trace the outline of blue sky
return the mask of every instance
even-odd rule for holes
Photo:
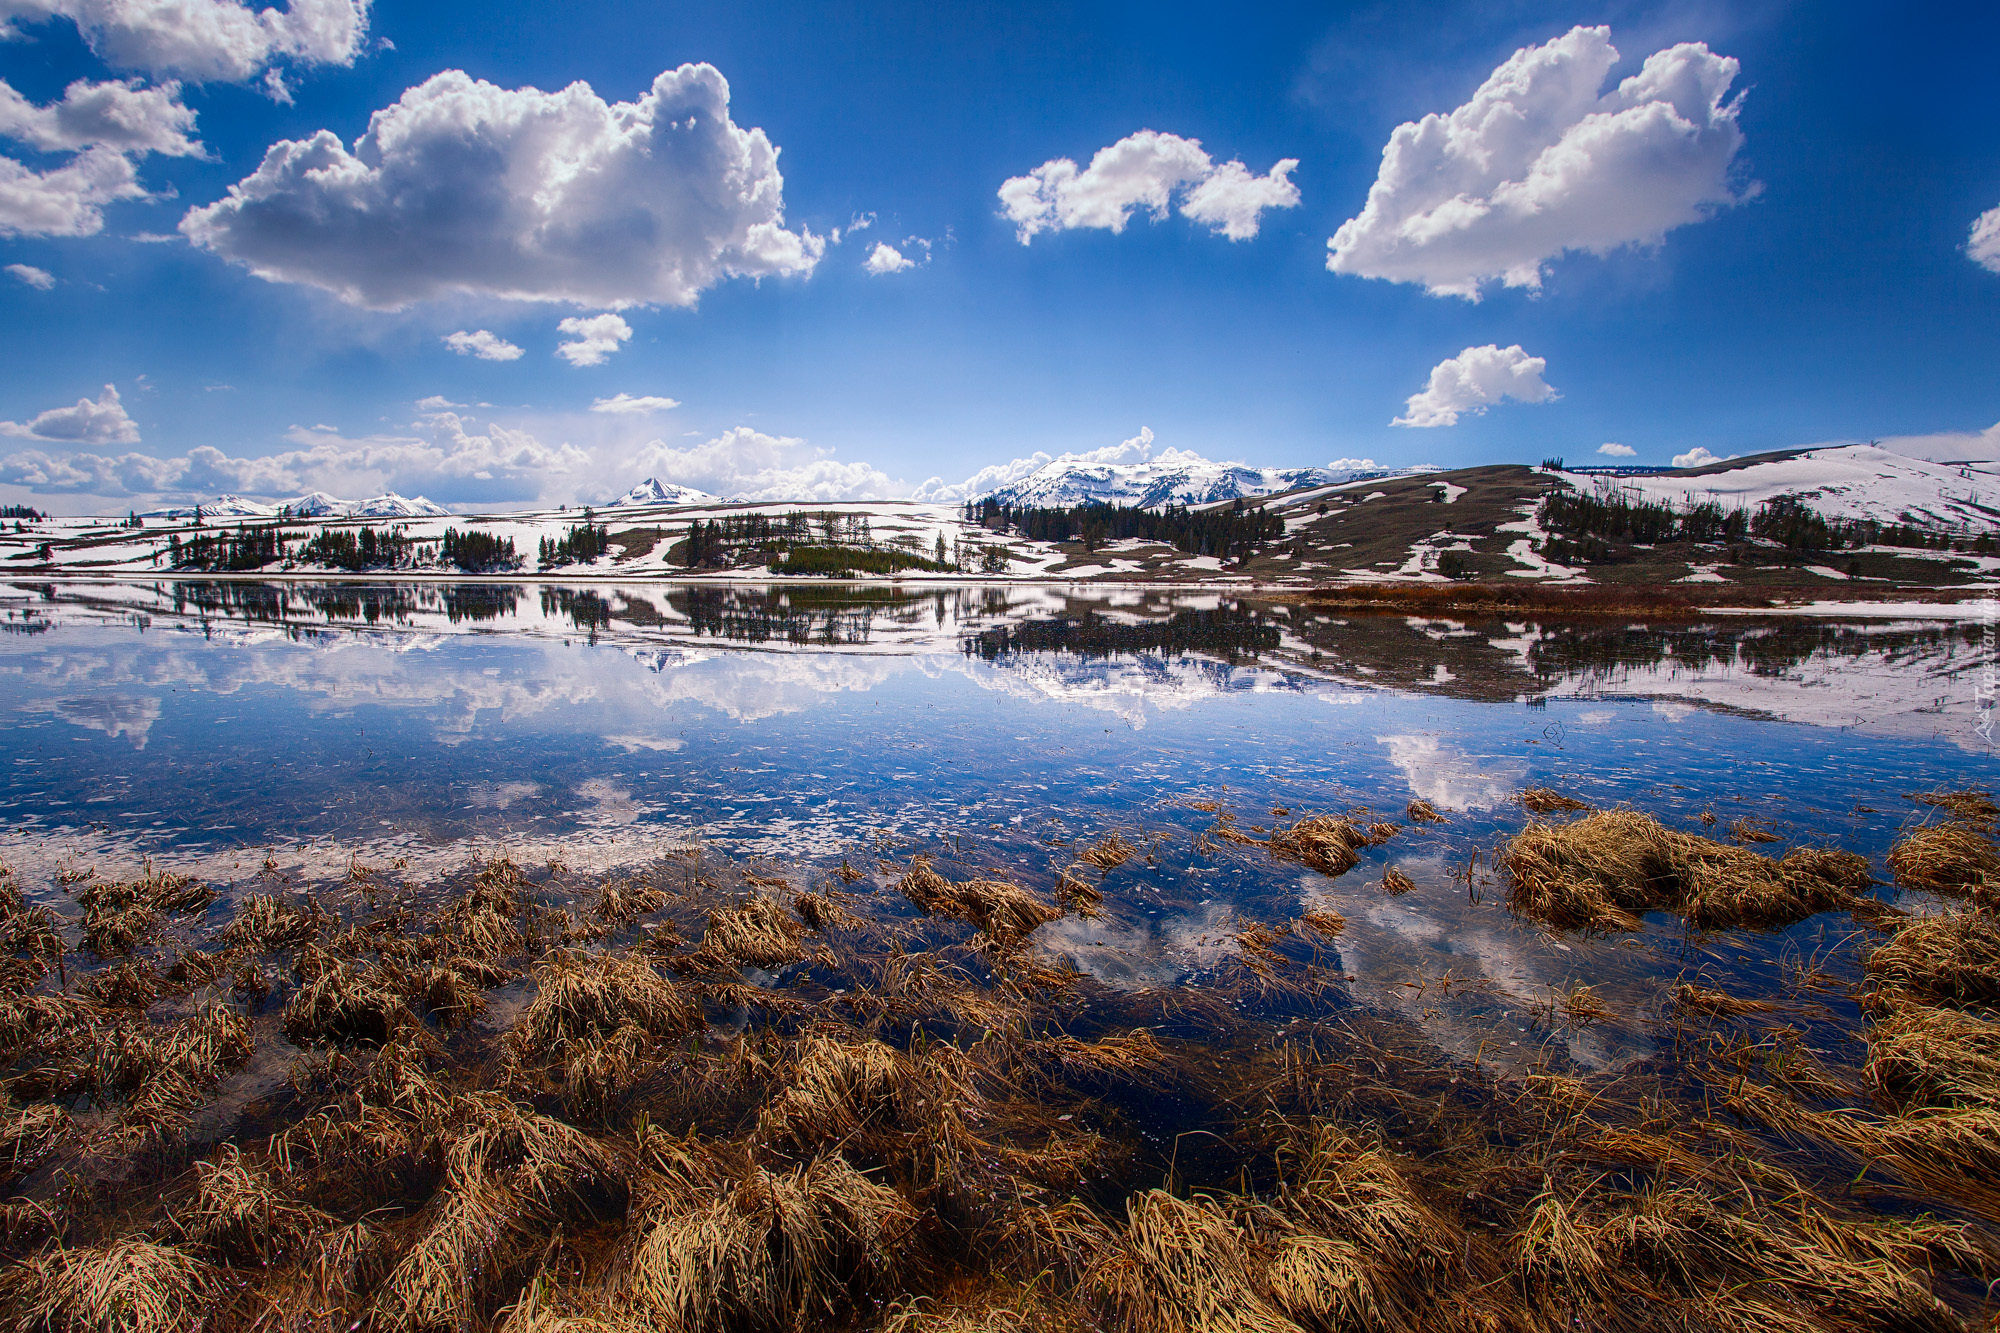
[[[649,473],[724,493],[827,499],[906,494],[1044,453],[1181,449],[1268,465],[1579,460],[1616,441],[1646,464],[1835,440],[1983,431],[2000,417],[2000,213],[2000,151],[1989,104],[2000,17],[1981,7],[1761,4],[1166,6],[459,4],[302,0],[263,15],[225,0],[0,0],[15,39],[0,44],[0,339],[0,497],[78,512],[196,494],[405,491],[468,507],[610,497]],[[1431,114],[1436,134],[1404,144],[1399,182],[1369,202],[1393,134]],[[378,144],[356,143],[398,99]]]

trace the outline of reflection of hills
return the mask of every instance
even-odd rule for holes
[[[1164,621],[1113,618],[1087,608],[1079,614],[1001,624],[964,638],[961,650],[990,662],[1017,654],[1055,652],[1090,658],[1156,653],[1171,656],[1199,653],[1233,662],[1279,648],[1281,632],[1258,610],[1226,605],[1214,608],[1179,611]]]
[[[491,622],[513,614],[523,593],[520,588],[485,584],[364,584],[304,582],[277,584],[231,581],[171,583],[169,600],[173,615],[241,620],[250,623],[282,625],[319,621],[365,625],[406,624],[424,615],[442,615],[449,624]]]

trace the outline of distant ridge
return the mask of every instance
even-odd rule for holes
[[[266,503],[228,494],[194,505],[147,511],[142,517],[169,519],[202,518],[404,518],[451,517],[453,512],[422,497],[407,498],[392,492],[357,501],[343,501],[324,492],[314,491],[287,501]]]

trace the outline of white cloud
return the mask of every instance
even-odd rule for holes
[[[277,60],[340,65],[352,64],[365,39],[370,0],[291,0],[286,9],[268,8],[254,11],[241,0],[0,0],[0,38],[19,35],[13,24],[64,17],[73,21],[91,50],[110,65],[159,76],[176,75],[198,81],[247,82]]]
[[[565,318],[558,324],[558,332],[572,336],[573,340],[559,344],[554,354],[577,367],[595,366],[602,363],[634,334],[630,326],[620,315],[604,313],[595,316]]]
[[[815,448],[802,439],[767,435],[747,427],[737,427],[705,443],[681,449],[656,439],[643,447],[631,468],[638,473],[723,496],[751,501],[793,501],[823,503],[885,498],[899,493],[899,484],[869,464],[836,462],[827,450]]]
[[[1378,743],[1388,746],[1388,760],[1402,772],[1412,794],[1447,809],[1473,811],[1495,809],[1509,802],[1526,777],[1526,765],[1517,759],[1474,755],[1434,735],[1408,734],[1377,737]]]
[[[1529,403],[1547,402],[1557,397],[1557,391],[1542,380],[1546,359],[1527,355],[1519,344],[1503,349],[1493,344],[1465,348],[1459,355],[1442,361],[1432,370],[1426,388],[1408,398],[1406,415],[1393,419],[1390,425],[1410,427],[1445,427],[1455,425],[1462,413],[1481,414],[1490,406],[1507,398]]]
[[[141,439],[138,427],[125,410],[115,387],[107,383],[97,399],[80,398],[75,405],[43,411],[26,423],[0,420],[0,435],[68,443],[111,444],[137,443]]]
[[[469,332],[461,330],[445,336],[442,341],[453,351],[461,356],[470,355],[483,360],[504,362],[519,359],[524,353],[522,348],[484,329]]]
[[[713,66],[690,64],[662,74],[635,102],[608,104],[581,80],[555,93],[504,89],[454,70],[437,74],[376,115],[352,152],[330,131],[272,145],[259,168],[215,204],[191,210],[180,225],[190,240],[268,280],[316,285],[356,305],[390,309],[455,293],[613,308],[644,304],[693,305],[702,291],[729,276],[762,277],[810,273],[825,249],[824,237],[785,230],[778,152],[761,130],[740,128],[729,119],[729,85]]]
[[[1976,263],[1992,272],[2000,273],[2000,207],[1995,207],[1980,215],[1971,226],[1967,247],[1967,255]]]
[[[22,263],[14,263],[6,266],[6,272],[28,286],[45,291],[52,289],[56,282],[54,276],[43,269]]]
[[[93,83],[82,79],[69,84],[61,101],[42,108],[34,105],[4,80],[0,80],[0,134],[45,152],[76,151],[97,145],[131,153],[158,153],[170,156],[198,156],[203,147],[190,137],[195,125],[195,111],[180,103],[178,82],[147,88],[139,80]]]
[[[449,411],[426,414],[416,425],[417,434],[345,438],[330,426],[294,427],[286,434],[294,449],[259,458],[235,458],[206,445],[169,459],[140,454],[49,453],[32,449],[0,458],[0,481],[44,492],[70,492],[109,497],[150,496],[181,498],[227,493],[285,499],[316,488],[340,495],[373,495],[393,488],[406,493],[456,487],[460,492],[533,498],[551,481],[587,471],[592,457],[573,445],[546,446],[528,432],[490,423],[483,432],[473,431],[469,420]]]
[[[103,227],[102,205],[121,200],[147,198],[147,192],[138,184],[134,165],[123,153],[107,148],[90,148],[59,167],[38,173],[14,159],[0,155],[0,235],[84,236],[97,234]]]
[[[590,411],[597,413],[642,415],[677,408],[680,404],[679,400],[662,396],[636,396],[621,392],[610,398],[599,398],[593,401]]]
[[[1613,442],[1608,442],[1599,446],[1596,452],[1601,455],[1616,457],[1632,457],[1636,455],[1636,450],[1630,446]]]
[[[415,405],[420,414],[430,414],[453,409],[461,408],[467,405],[447,399],[441,395],[432,395],[418,400]],[[331,431],[335,428],[324,426],[319,426],[314,429]]]
[[[932,477],[917,488],[910,498],[931,503],[956,503],[985,494],[1024,479],[1052,463],[1059,462],[1087,465],[1125,465],[1147,462],[1151,457],[1155,437],[1150,428],[1142,426],[1140,433],[1117,444],[1083,452],[1067,451],[1058,456],[1042,451],[1001,464],[987,466],[961,482],[948,484],[940,477]],[[1169,449],[1161,454],[1159,461],[1197,463],[1208,461],[1193,451]]]
[[[1690,451],[1672,456],[1673,467],[1680,468],[1694,468],[1725,460],[1703,446],[1697,446]]]
[[[1182,214],[1235,241],[1256,236],[1262,210],[1297,206],[1300,194],[1287,178],[1298,165],[1297,159],[1281,159],[1265,177],[1252,174],[1239,160],[1217,166],[1196,140],[1145,129],[1098,151],[1084,170],[1068,158],[1052,159],[1025,176],[1009,178],[997,193],[1024,246],[1042,231],[1097,227],[1121,234],[1134,210],[1145,209],[1157,220],[1165,217],[1175,195],[1180,194]]]
[[[916,262],[908,258],[897,248],[887,243],[878,242],[864,262],[863,267],[869,274],[879,276],[899,272],[916,266]]]
[[[1602,254],[1628,244],[1659,244],[1671,228],[1698,221],[1754,192],[1732,188],[1729,169],[1744,141],[1737,119],[1740,99],[1724,100],[1740,66],[1699,43],[1684,43],[1649,55],[1639,73],[1598,95],[1618,57],[1606,27],[1578,28],[1539,47],[1523,48],[1495,70],[1469,101],[1447,115],[1434,113],[1393,131],[1365,207],[1330,238],[1327,267],[1334,272],[1423,284],[1429,292],[1478,299],[1482,284],[1498,279],[1511,287],[1539,288],[1545,263],[1570,249]]]
[[[1882,438],[1869,442],[1880,448],[1906,457],[1941,463],[1976,462],[2000,460],[2000,422],[1981,431],[1958,431]]]

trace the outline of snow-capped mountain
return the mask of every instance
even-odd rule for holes
[[[1581,491],[1616,490],[1631,496],[1677,504],[1718,503],[1726,509],[1750,509],[1779,495],[1796,495],[1810,508],[1828,517],[1914,523],[1929,528],[1967,526],[1976,533],[2000,528],[2000,462],[1930,462],[1867,445],[1848,445],[1789,452],[1772,457],[1735,460],[1677,472],[1613,478],[1565,474]]]
[[[648,505],[680,505],[716,502],[720,497],[689,487],[661,482],[654,478],[648,478],[617,499],[606,503],[603,508]]]
[[[1060,507],[1097,502],[1149,508],[1172,504],[1195,505],[1275,493],[1304,486],[1331,484],[1388,472],[1382,469],[1342,470],[1315,467],[1286,469],[1256,467],[1236,462],[1214,462],[1190,451],[1169,449],[1154,458],[1132,463],[1099,463],[1066,457],[1056,459],[1029,475],[988,493],[993,498],[1007,504]]]
[[[300,519],[357,517],[380,518],[450,517],[452,512],[423,497],[406,498],[392,492],[358,501],[343,501],[324,492],[315,491],[288,501],[265,503],[227,494],[195,505],[149,511],[142,517],[167,519],[210,518],[267,518]]]

